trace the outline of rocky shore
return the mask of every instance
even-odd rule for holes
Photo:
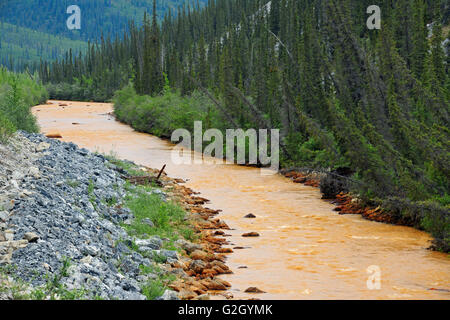
[[[20,132],[6,145],[0,145],[0,299],[106,299],[141,300],[150,298],[163,299],[208,299],[211,292],[226,291],[231,285],[219,279],[217,275],[231,272],[225,264],[225,255],[232,250],[220,248],[226,241],[221,230],[229,227],[214,216],[219,212],[203,207],[207,200],[196,196],[193,191],[181,185],[181,181],[162,176],[157,186],[149,183],[143,191],[146,195],[155,195],[163,203],[175,201],[186,210],[185,220],[192,226],[196,234],[196,242],[187,241],[181,236],[175,241],[151,234],[132,234],[126,227],[138,223],[145,223],[151,229],[159,222],[146,219],[137,221],[133,211],[126,206],[127,200],[142,181],[133,181],[131,174],[105,156],[92,153],[71,143],[66,143],[40,135]],[[154,178],[158,171],[128,163],[134,170],[140,170],[143,176]],[[161,292],[155,289],[156,283],[166,289]],[[162,293],[155,297],[155,292]]]
[[[422,221],[426,212],[432,211],[436,217],[442,221],[446,221],[448,214],[448,210],[437,207],[426,205],[406,203],[403,208],[409,207],[410,213],[406,215],[402,213],[402,199],[392,199],[383,203],[372,201],[372,204],[365,203],[356,195],[349,192],[345,176],[341,174],[331,175],[328,173],[290,169],[281,172],[285,177],[289,178],[295,183],[300,183],[320,189],[324,200],[328,200],[337,207],[333,210],[344,216],[348,214],[360,215],[366,219],[372,221],[397,225],[408,226],[422,229]],[[444,242],[448,241],[448,231],[441,236],[445,240],[438,245],[433,244],[432,249],[436,249],[448,252],[450,247]],[[441,240],[435,239],[434,243]]]
[[[365,205],[357,198],[346,191],[340,191],[348,189],[343,184],[342,179],[330,178],[327,174],[320,172],[305,172],[293,170],[286,170],[281,173],[286,177],[289,178],[295,183],[299,183],[316,188],[320,188],[323,195],[323,199],[330,200],[336,205],[335,211],[342,215],[347,214],[358,214],[369,220],[393,224],[407,224],[394,218],[389,213],[382,210],[381,207],[372,207]],[[328,180],[334,180],[331,182]]]

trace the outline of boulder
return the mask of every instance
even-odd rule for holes
[[[39,238],[40,237],[36,234],[32,232],[27,232],[29,233],[25,233],[24,237],[22,238],[28,241],[30,243],[37,242]]]
[[[43,143],[39,143],[36,147],[35,149],[36,151],[37,152],[42,152],[50,148],[50,144],[45,142],[41,142]]]
[[[265,293],[265,292],[256,287],[250,287],[248,288],[243,292],[248,293],[256,293],[260,294],[261,293]]]
[[[259,233],[255,232],[248,232],[250,233],[245,233],[241,236],[244,237],[258,237],[260,236]]]

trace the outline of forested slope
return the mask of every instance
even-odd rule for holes
[[[40,57],[44,60],[52,60],[63,58],[65,52],[72,48],[73,52],[78,54],[79,49],[85,49],[89,40],[93,42],[99,41],[102,35],[114,37],[127,31],[129,20],[142,21],[145,12],[152,12],[153,0],[45,0],[5,0],[0,2],[0,64],[12,69],[11,65],[18,70],[31,69],[35,69],[35,63],[39,63]],[[158,16],[162,17],[169,12],[175,13],[179,6],[202,6],[207,0],[158,0],[157,5]],[[68,30],[66,23],[69,16],[66,11],[70,5],[78,5],[81,10],[81,30]]]
[[[61,59],[71,49],[77,53],[85,53],[87,47],[87,43],[83,41],[79,41],[49,34],[7,23],[0,22],[0,65],[6,66],[10,69],[19,66],[23,67],[28,66],[30,70],[35,69],[39,64],[41,60],[48,60]]]

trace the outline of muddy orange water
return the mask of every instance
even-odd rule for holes
[[[450,260],[448,255],[427,250],[431,239],[429,235],[411,228],[367,221],[359,216],[341,216],[332,210],[334,205],[320,199],[320,190],[294,183],[280,175],[262,176],[259,169],[229,165],[176,165],[172,163],[170,152],[174,145],[153,136],[136,132],[128,126],[117,122],[108,113],[112,111],[112,105],[105,103],[91,103],[63,102],[69,106],[60,106],[53,100],[50,105],[37,106],[32,110],[38,118],[42,133],[59,132],[65,141],[70,141],[94,151],[108,153],[112,152],[118,157],[132,160],[142,165],[159,168],[167,163],[167,174],[188,180],[187,185],[211,200],[209,207],[223,210],[220,216],[233,230],[229,231],[230,248],[238,246],[249,247],[243,250],[234,250],[226,262],[235,274],[221,276],[232,284],[231,292],[235,298],[247,298],[255,296],[244,292],[247,287],[255,286],[268,293],[255,295],[262,299],[450,299]],[[369,290],[367,283],[369,276],[367,269],[371,266],[379,266],[381,290]],[[243,233],[254,231],[260,233],[260,238],[242,238]],[[255,214],[257,219],[243,219],[247,213]]]

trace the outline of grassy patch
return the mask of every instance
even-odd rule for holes
[[[96,201],[96,197],[94,193],[95,185],[92,179],[89,180],[88,191],[88,195],[90,203],[92,204],[95,210],[97,210]]]
[[[147,266],[141,265],[141,274],[152,274],[157,275],[156,279],[149,280],[146,284],[142,286],[142,292],[149,300],[153,300],[156,298],[161,296],[168,288],[167,285],[176,280],[176,277],[172,274],[168,274],[161,269],[157,264],[151,266]]]
[[[77,188],[80,184],[80,182],[76,180],[74,180],[68,179],[66,182],[67,185],[73,188]]]
[[[185,210],[175,202],[163,201],[159,195],[150,193],[153,188],[148,186],[138,186],[133,189],[129,188],[128,190],[132,190],[125,199],[125,204],[133,212],[135,219],[130,226],[124,226],[130,234],[141,236],[146,235],[156,235],[174,241],[183,238],[190,240],[195,240],[195,232],[185,219]],[[142,220],[148,218],[154,223],[153,227],[143,223]]]
[[[66,258],[62,261],[63,264],[59,272],[53,275],[46,275],[47,281],[45,285],[38,287],[32,288],[25,282],[16,276],[16,266],[10,265],[0,268],[0,293],[8,293],[12,296],[14,300],[79,300],[85,298],[87,292],[83,289],[69,290],[62,284],[61,280],[69,275],[68,270],[70,266],[70,260]],[[14,279],[11,283],[9,280],[6,286],[4,280],[8,278],[8,275]]]
[[[112,155],[104,155],[107,160],[112,164],[121,169],[125,171],[131,176],[144,176],[148,174],[148,173],[142,170],[133,163],[128,161],[118,160],[115,156],[111,154]]]
[[[6,143],[16,130],[20,129],[31,132],[38,132],[38,127],[35,117],[31,114],[30,107],[47,99],[47,93],[43,87],[28,76],[24,74],[15,74],[0,66],[0,143]]]
[[[163,248],[169,250],[180,250],[175,245],[175,241],[181,238],[192,241],[197,238],[194,230],[186,219],[186,212],[179,204],[173,201],[164,201],[159,194],[151,193],[159,187],[153,185],[137,186],[127,183],[124,186],[127,193],[124,203],[132,212],[135,218],[131,225],[124,225],[122,226],[130,235],[145,238],[151,236],[157,236],[167,239],[163,244]],[[168,288],[168,284],[175,280],[175,276],[164,271],[159,265],[167,262],[167,257],[155,253],[150,257],[155,264],[148,266],[140,265],[141,274],[145,275],[152,274],[157,276],[156,279],[151,279],[141,287],[143,293],[150,301],[162,295]],[[105,156],[109,161],[117,167],[122,169],[131,176],[141,176],[149,174],[141,169],[136,165],[130,162],[119,160],[113,156]],[[139,252],[136,243],[132,243],[127,246],[132,250]],[[145,219],[150,219],[155,226],[151,226],[142,222]],[[143,256],[148,256],[147,254],[140,252]]]
[[[142,294],[146,296],[148,300],[153,300],[160,296],[164,293],[167,288],[164,284],[160,279],[156,279],[156,280],[149,281],[147,284],[142,287]]]
[[[181,238],[191,241],[197,240],[195,232],[191,225],[185,220],[186,214],[183,208],[177,203],[173,201],[165,201],[157,194],[152,193],[152,191],[159,188],[155,185],[136,186],[126,182],[125,187],[127,195],[125,199],[125,206],[131,210],[135,218],[131,225],[123,225],[129,234],[143,238],[156,235],[170,240],[164,244],[164,248],[174,250],[176,249],[173,242]],[[123,170],[130,176],[144,176],[149,173],[141,170],[139,166],[129,161],[119,160],[112,154],[108,155],[104,155],[110,163]],[[148,217],[154,224],[153,227],[141,222]]]

